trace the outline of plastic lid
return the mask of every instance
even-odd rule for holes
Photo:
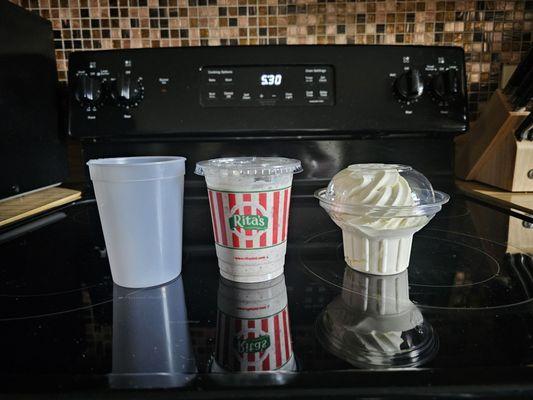
[[[236,157],[234,158],[221,158],[202,161],[196,164],[195,174],[203,176],[213,174],[239,176],[268,176],[299,173],[303,171],[300,160],[277,157]]]
[[[353,164],[336,174],[330,182],[327,188],[316,191],[315,196],[327,210],[355,215],[362,215],[374,217],[405,217],[429,215],[435,215],[448,200],[449,196],[443,192],[435,191],[427,178],[422,174],[409,166],[396,164],[379,164]]]

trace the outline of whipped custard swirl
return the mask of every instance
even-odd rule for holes
[[[334,191],[335,195],[335,200],[341,203],[357,205],[362,204],[380,206],[411,206],[415,204],[411,194],[411,189],[407,181],[394,169],[384,169],[378,170],[366,169],[362,169],[357,165],[351,165],[334,176],[330,185],[329,190]]]
[[[405,206],[414,206],[415,202],[408,182],[395,168],[374,169],[370,167],[379,167],[381,164],[359,165],[355,164],[341,171],[334,176],[328,188],[328,194],[334,196],[334,201],[342,204],[353,205],[365,205],[398,207]],[[377,229],[377,230],[407,228],[416,226],[426,222],[426,217],[406,218],[374,218],[362,216],[352,217],[345,215],[343,219],[350,224]]]

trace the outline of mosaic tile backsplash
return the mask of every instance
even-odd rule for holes
[[[502,64],[514,64],[519,62],[533,41],[533,1],[399,1],[261,0],[11,0],[16,3],[50,20],[54,28],[56,52],[60,79],[66,80],[68,53],[76,50],[150,47],[291,44],[400,44],[455,45],[464,47],[466,54],[470,108],[473,118],[477,115],[480,106],[499,85]]]

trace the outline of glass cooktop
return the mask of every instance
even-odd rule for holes
[[[351,394],[382,395],[394,393],[424,395],[491,392],[522,395],[533,390],[530,367],[533,360],[533,262],[523,244],[532,243],[533,231],[528,223],[457,195],[414,239],[410,268],[405,273],[383,277],[362,274],[347,268],[343,260],[341,233],[312,197],[297,195],[292,198],[287,259],[284,276],[258,284],[237,284],[220,278],[212,238],[208,204],[205,198],[188,199],[185,203],[183,275],[165,285],[147,289],[127,289],[113,285],[95,203],[92,199],[80,202],[0,233],[0,325],[2,337],[0,376],[4,392],[62,391],[68,393],[109,391],[119,397],[125,388],[176,388],[181,396],[210,397],[213,392],[239,389],[244,393],[275,388],[280,396],[301,393],[308,397]]]

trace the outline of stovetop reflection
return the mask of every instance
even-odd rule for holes
[[[319,316],[316,323],[317,336],[322,345],[333,354],[355,366],[363,368],[401,368],[419,366],[424,364],[434,357],[438,350],[438,339],[431,325],[425,320],[419,308],[410,301],[407,270],[397,275],[377,276],[360,273],[346,266],[343,276],[342,293],[331,302]]]
[[[257,283],[239,283],[230,281],[221,277],[218,292],[215,349],[209,368],[212,380],[221,385],[254,385],[255,377],[249,372],[277,372],[265,375],[272,385],[287,384],[294,375],[286,372],[294,372],[298,370],[296,356],[293,351],[285,276],[283,274],[269,281]]]
[[[197,372],[196,361],[191,343],[182,276],[173,281],[157,287],[139,290],[129,289],[114,285],[112,343],[112,370],[109,376],[109,383],[112,388],[123,388],[182,387],[191,383]]]
[[[471,235],[439,229],[426,229],[414,238],[410,265],[408,269],[411,299],[419,306],[424,308],[463,309],[486,309],[515,306],[529,303],[532,299],[533,279],[533,265],[529,256],[525,254],[513,255],[507,252],[509,245]],[[302,263],[310,273],[330,284],[344,289],[345,265],[343,258],[341,233],[337,230],[333,230],[308,239],[309,246],[301,254]]]
[[[199,200],[185,203],[185,247],[182,277],[158,288],[135,290],[113,286],[95,203],[86,203],[63,208],[64,217],[15,237],[0,232],[0,324],[3,340],[0,380],[6,388],[43,377],[39,385],[76,387],[86,380],[100,387],[181,387],[184,391],[192,388],[285,385],[289,386],[342,385],[331,374],[397,367],[419,372],[455,371],[458,366],[475,370],[527,366],[533,362],[533,267],[530,256],[505,241],[509,216],[478,204],[456,199],[415,237],[409,272],[388,278],[367,277],[346,268],[342,257],[341,233],[312,199],[296,198],[292,205],[285,275],[257,287],[237,284],[220,279],[210,231],[209,208],[197,205]],[[356,384],[365,385],[372,379],[367,375]],[[401,382],[410,382],[404,375]]]

